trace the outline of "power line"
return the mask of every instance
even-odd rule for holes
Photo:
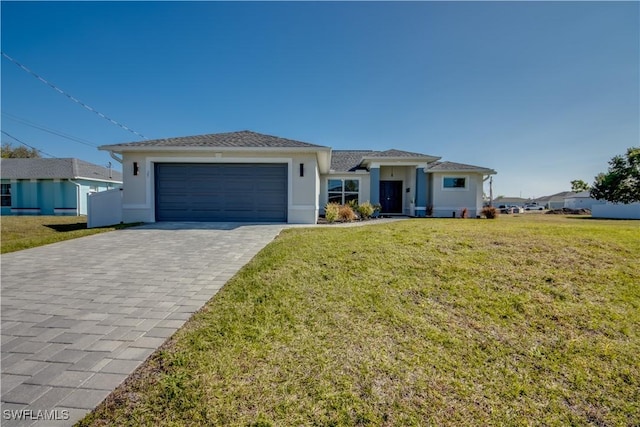
[[[31,70],[2,51],[0,53],[6,58],[25,71],[66,97],[102,118],[144,139],[148,139],[147,137],[116,121],[110,118],[86,104],[71,95],[45,79]]]
[[[37,148],[30,145],[11,135],[3,130],[0,131],[0,132],[11,138],[19,143],[24,145],[36,151],[44,154],[48,156],[53,158],[57,158],[57,157]]]
[[[40,125],[25,119],[16,116],[6,112],[2,110],[2,115],[4,115],[10,119],[15,121],[37,129],[59,136],[70,140],[76,142],[93,147],[94,149],[98,146],[88,141],[47,127],[43,125]]]

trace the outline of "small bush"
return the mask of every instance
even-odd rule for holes
[[[432,217],[433,215],[433,209],[434,211],[433,205],[428,205],[426,210],[426,214],[428,217]]]
[[[327,222],[332,223],[336,221],[338,219],[340,210],[340,205],[336,203],[328,203],[325,207],[325,217],[327,221]]]
[[[463,208],[460,215],[461,218],[468,218],[468,210],[467,208]]]
[[[488,219],[494,219],[498,217],[499,213],[499,212],[495,207],[491,206],[487,206],[482,209],[481,214],[482,215],[486,217]]]
[[[374,209],[373,204],[372,206],[370,202],[364,202],[358,206],[357,211],[361,217],[361,218],[365,219],[369,219],[373,214],[374,213]]]
[[[345,221],[349,222],[353,221],[357,218],[355,213],[352,208],[348,205],[344,205],[339,207],[338,217],[342,220]]]

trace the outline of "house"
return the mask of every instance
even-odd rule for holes
[[[598,200],[590,196],[590,191],[582,191],[584,192],[573,193],[569,193],[564,199],[564,205],[563,207],[571,209],[587,209],[591,210],[593,205],[605,204],[607,202],[603,200]]]
[[[96,192],[122,186],[122,173],[74,158],[8,158],[1,160],[0,167],[1,189],[1,215],[87,215],[87,193]]]
[[[534,201],[539,205],[541,205],[548,209],[561,209],[564,207],[564,203],[565,197],[570,196],[568,195],[575,194],[570,191],[563,191],[565,192],[560,192],[549,196],[545,196],[534,199]]]
[[[437,216],[448,217],[460,215],[461,210],[466,208],[469,216],[479,215],[482,205],[482,182],[496,172],[492,169],[450,162],[441,162],[439,157],[397,150],[378,151],[360,150],[334,150],[328,147],[247,131],[173,138],[100,146],[123,164],[123,222],[186,221],[264,221],[314,224],[327,202],[347,203],[352,200],[381,205],[381,214],[426,217],[428,207]]]

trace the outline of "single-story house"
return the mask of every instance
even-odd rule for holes
[[[549,196],[545,196],[534,199],[534,201],[539,205],[541,205],[548,209],[561,209],[566,206],[564,201],[566,196],[573,194],[575,194],[570,191],[563,191],[565,192],[560,192]]]
[[[584,192],[572,193],[568,194],[564,199],[564,205],[563,207],[571,209],[587,209],[591,210],[593,205],[598,205],[607,203],[603,200],[598,200],[590,196],[590,191],[582,191]]]
[[[1,191],[1,215],[87,215],[87,193],[96,192],[121,187],[122,183],[122,174],[118,171],[73,158],[3,158],[0,163]]]
[[[442,161],[435,156],[392,149],[385,151],[355,150],[333,150],[329,147],[246,131],[163,139],[100,146],[123,164],[123,222],[187,221],[263,221],[314,224],[328,202],[346,203],[352,200],[381,205],[381,213],[385,215],[407,215],[423,217],[432,212],[433,216],[447,217],[458,216],[465,207],[469,216],[479,215],[482,208],[482,184],[495,171],[488,168]]]

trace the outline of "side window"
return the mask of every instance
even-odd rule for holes
[[[443,188],[446,189],[466,189],[467,187],[467,179],[464,177],[443,177]]]
[[[351,179],[328,179],[328,202],[331,203],[345,204],[353,200],[357,203],[358,202],[359,186],[359,180]]]
[[[12,203],[11,198],[11,184],[1,184],[0,193],[0,203],[2,207],[10,207]]]

